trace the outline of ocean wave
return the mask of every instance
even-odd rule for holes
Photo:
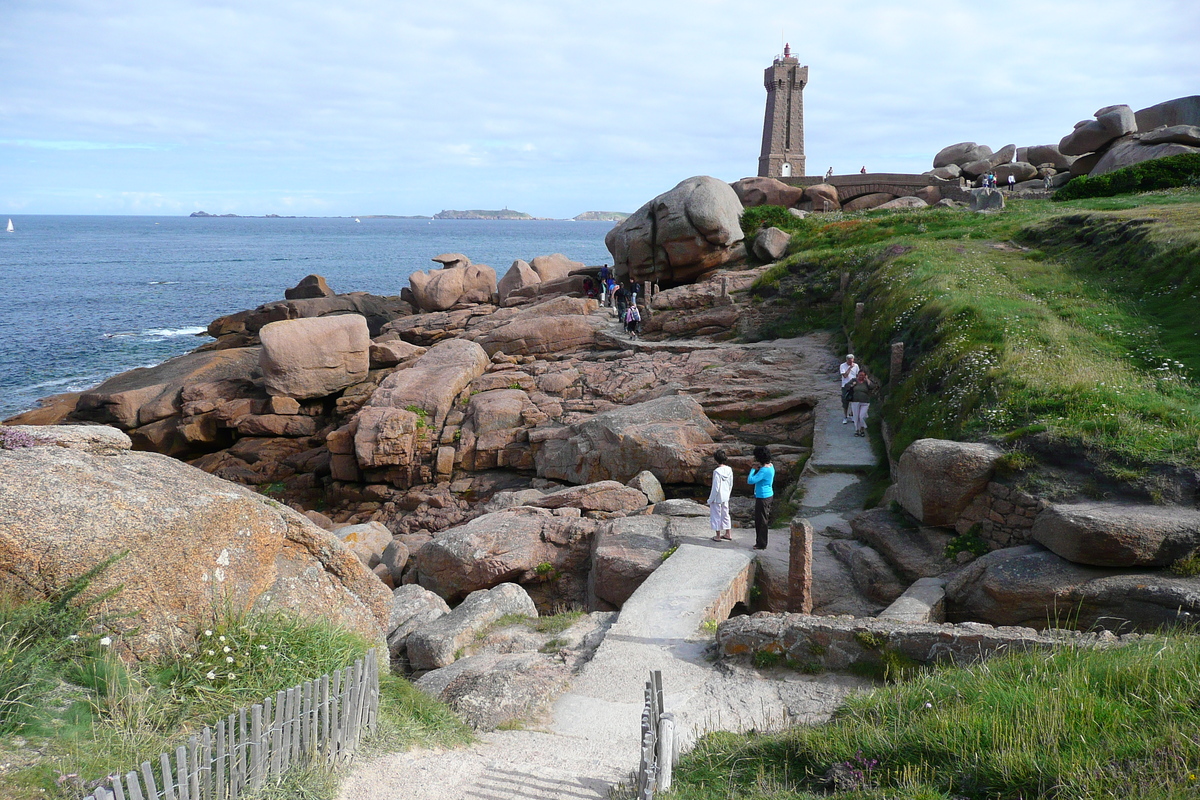
[[[147,285],[178,285],[181,281],[150,281]]]
[[[176,329],[152,329],[144,331],[141,335],[165,338],[169,338],[185,336],[195,336],[206,333],[207,328],[200,326],[189,327]]]

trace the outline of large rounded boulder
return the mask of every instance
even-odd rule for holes
[[[605,243],[614,259],[614,268],[618,277],[639,281],[651,281],[672,285],[689,282],[702,273],[744,257],[743,236],[740,225],[742,206],[737,194],[729,184],[712,177],[700,176],[684,180],[674,188],[648,202],[607,234]]]
[[[490,302],[497,289],[496,271],[486,265],[470,263],[469,259],[459,254],[447,254],[433,259],[446,265],[441,269],[433,269],[428,272],[416,271],[410,277],[410,287],[417,306],[423,311],[442,311],[459,304],[482,303]]]
[[[1137,131],[1137,122],[1133,111],[1128,105],[1116,105],[1103,108],[1097,111],[1093,120],[1085,120],[1077,123],[1074,130],[1060,141],[1059,150],[1062,154],[1077,156],[1099,151],[1113,141]]]

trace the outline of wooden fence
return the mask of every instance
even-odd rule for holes
[[[637,800],[653,800],[655,791],[667,791],[671,788],[673,767],[677,754],[673,715],[664,711],[661,671],[654,670],[645,686],[645,704],[641,720],[642,746],[636,782]]]
[[[295,767],[309,764],[319,758],[331,763],[351,757],[362,735],[375,727],[379,702],[379,679],[377,653],[373,649],[351,666],[279,693],[248,709],[243,709],[192,736],[172,754],[160,753],[157,765],[149,761],[93,791],[83,800],[235,800]]]

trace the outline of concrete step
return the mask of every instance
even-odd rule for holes
[[[945,621],[945,579],[931,577],[918,580],[888,607],[878,615],[878,619],[894,622],[909,623],[941,623]]]

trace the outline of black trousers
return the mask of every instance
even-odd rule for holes
[[[756,534],[756,540],[755,547],[759,549],[763,549],[767,546],[769,521],[771,512],[771,506],[773,498],[756,498],[754,519]]]

